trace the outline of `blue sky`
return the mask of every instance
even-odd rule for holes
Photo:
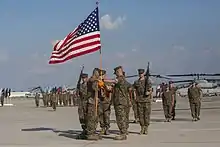
[[[103,68],[107,69],[109,77],[112,77],[113,68],[118,65],[123,65],[127,74],[135,74],[137,68],[145,68],[150,60],[152,72],[165,74],[169,73],[216,72],[220,71],[219,62],[220,64],[220,1],[218,0],[124,0],[100,0],[100,15],[101,35],[103,55]],[[64,84],[71,85],[76,83],[81,65],[85,64],[85,71],[90,74],[92,69],[99,66],[99,56],[98,52],[71,60],[64,64],[56,65],[48,65],[48,61],[52,50],[52,41],[62,39],[80,23],[95,7],[95,0],[0,0],[0,58],[1,78],[0,87],[10,87],[17,90],[25,89],[37,85],[43,85],[43,86]]]

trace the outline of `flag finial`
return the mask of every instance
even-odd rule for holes
[[[98,7],[99,3],[99,0],[96,0],[96,4]]]

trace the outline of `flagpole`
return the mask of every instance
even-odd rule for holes
[[[101,80],[102,78],[102,54],[101,47],[99,51],[100,57],[100,62],[101,76]],[[99,5],[99,0],[96,0],[96,4],[98,8]]]
[[[101,46],[99,51],[100,57],[100,68],[101,72],[100,70],[101,74],[100,76],[101,78],[102,81],[102,59]],[[96,97],[95,100],[95,115],[97,118],[98,112],[98,97]],[[96,0],[96,5],[98,8],[99,4],[99,0]],[[98,16],[99,18],[99,13]],[[100,38],[101,38],[101,37],[100,36]]]

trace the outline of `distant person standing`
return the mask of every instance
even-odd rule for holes
[[[54,90],[54,92],[52,92],[51,99],[51,105],[54,111],[56,111],[57,103],[57,98],[56,94],[57,96],[56,92],[58,92]]]
[[[176,107],[176,93],[177,89],[178,88],[174,87],[173,82],[170,81],[169,84],[169,90],[171,91],[172,95],[172,102],[171,100],[172,104],[172,111],[171,109],[172,120],[175,120],[175,115],[176,115],[175,111]]]
[[[39,107],[40,94],[37,92],[35,95],[35,101],[36,107]]]
[[[11,97],[10,99],[11,93],[11,89],[9,87],[8,90],[7,96],[9,100],[9,103],[11,103]]]
[[[4,96],[6,100],[6,103],[8,103],[8,88],[6,88],[5,92],[5,96]]]
[[[5,90],[4,87],[1,91],[1,99],[0,97],[1,101],[1,105],[3,108],[4,104],[4,100],[5,94]]]
[[[168,85],[166,85],[163,90],[164,90],[162,94],[162,101],[163,107],[165,118],[165,122],[171,122],[172,116],[172,92],[170,90]]]
[[[11,88],[9,88],[8,93],[8,97],[12,96],[11,95]]]
[[[160,98],[160,89],[161,89],[159,84],[156,88],[156,98]]]
[[[192,121],[196,121],[200,120],[200,116],[201,100],[201,95],[202,91],[201,90],[198,86],[198,84],[194,82],[190,88],[189,87],[188,91],[189,104],[190,104],[192,119],[193,117]]]

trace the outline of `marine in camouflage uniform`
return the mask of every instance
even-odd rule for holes
[[[116,139],[114,140],[126,140],[127,138],[128,126],[127,113],[130,101],[129,94],[129,88],[131,88],[131,85],[128,83],[123,75],[123,70],[122,66],[119,66],[114,69],[115,72],[113,73],[116,74],[116,79],[115,84],[113,88],[113,102],[115,111],[116,119],[117,124],[120,131],[120,134],[114,138]]]
[[[172,102],[173,98],[172,95],[172,91],[170,91],[168,85],[167,85],[162,88],[164,88],[162,94],[162,101],[163,107],[165,118],[165,122],[170,122],[172,118],[172,112],[171,114],[172,110],[172,104],[173,106]]]
[[[47,108],[49,105],[48,101],[49,103],[49,93],[48,89],[45,93],[45,103]]]
[[[51,94],[51,105],[54,111],[56,111],[57,103],[57,96],[56,91],[53,91]]]
[[[171,109],[172,120],[175,120],[176,112],[175,114],[176,102],[176,93],[177,89],[178,88],[174,87],[173,82],[170,81],[169,84],[169,90],[171,91],[172,95],[172,111]]]
[[[60,107],[61,106],[63,106],[62,92],[62,88],[59,88],[58,95],[58,99]]]
[[[100,139],[98,135],[96,135],[96,131],[98,120],[98,116],[97,112],[96,103],[98,106],[98,93],[99,87],[98,89],[99,74],[99,70],[100,69],[96,68],[93,70],[93,74],[91,78],[90,77],[87,83],[87,107],[86,124],[86,138],[89,140],[96,140]]]
[[[68,95],[67,91],[64,91],[64,105],[65,107],[68,106]]]
[[[99,71],[100,79],[103,80],[99,82],[99,114],[99,121],[101,129],[100,134],[110,135],[109,134],[110,122],[111,106],[111,99],[110,95],[111,87],[109,84],[110,83],[104,82],[106,71],[100,69]]]
[[[68,98],[68,103],[69,107],[72,106],[72,95],[69,90],[68,92],[67,90]]]
[[[36,107],[39,107],[40,95],[41,94],[37,93],[35,95],[35,103]]]
[[[128,106],[126,110],[127,125],[127,136],[129,133],[128,131],[129,127],[129,123],[130,119],[129,118],[130,114],[130,110],[132,105],[131,101],[132,103],[132,94],[133,96],[132,91],[132,86],[128,81],[127,84],[129,86],[130,90],[128,92],[128,103],[129,101]],[[123,75],[125,78],[125,73],[123,70]]]
[[[46,100],[46,93],[42,93],[43,99],[42,97],[44,107],[47,107]]]
[[[132,90],[132,99],[131,104],[132,102],[132,108],[134,113],[134,117],[135,121],[134,119],[133,123],[138,123],[139,121],[138,109],[137,104],[138,104],[134,94],[134,90]]]
[[[81,77],[82,77],[82,81],[84,81],[80,84],[79,93],[80,99],[78,107],[78,111],[79,119],[81,126],[82,130],[83,130],[81,134],[77,137],[80,139],[84,139],[86,134],[86,122],[87,106],[87,88],[88,74],[84,73],[83,73]]]
[[[145,84],[146,80],[144,74],[145,70],[143,69],[138,69],[139,79],[134,82],[133,86],[135,91],[135,95],[137,103],[139,118],[141,129],[140,134],[148,134],[148,127],[150,124],[151,104],[152,96],[152,87],[150,82],[149,80],[147,84],[146,82],[146,87]]]
[[[199,88],[197,83],[193,83],[193,84],[188,90],[188,96],[191,110],[191,114],[193,119],[191,120],[196,121],[200,120],[200,116],[201,102],[201,94],[202,92],[200,88]]]
[[[50,93],[48,95],[48,106],[51,107],[52,107],[52,93],[54,92],[50,91]]]

